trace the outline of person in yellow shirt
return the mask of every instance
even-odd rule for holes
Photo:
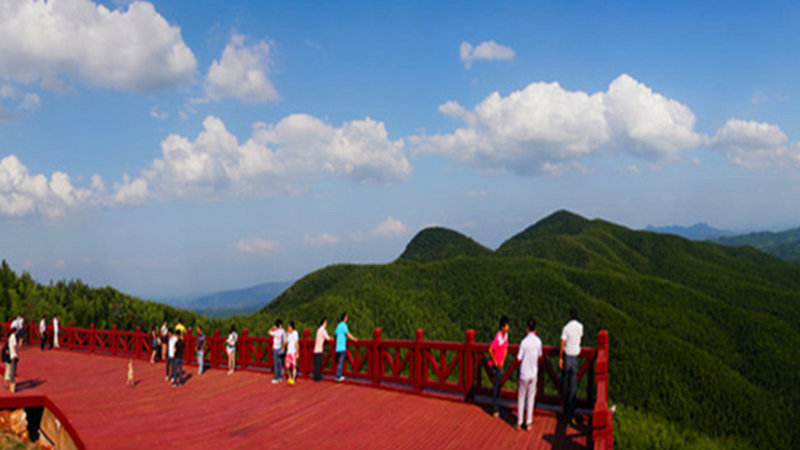
[[[175,327],[175,331],[181,339],[185,336],[186,332],[186,328],[182,323],[182,322],[181,318],[178,318],[177,323]]]

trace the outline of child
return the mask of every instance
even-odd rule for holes
[[[299,357],[299,348],[298,344],[299,336],[294,326],[294,322],[290,321],[288,325],[288,335],[286,344],[287,346],[285,367],[287,372],[288,384],[293,385],[295,384],[297,368],[297,361]]]
[[[133,365],[133,358],[129,359],[128,368],[127,381],[126,385],[130,387],[134,387],[135,385],[135,381]]]

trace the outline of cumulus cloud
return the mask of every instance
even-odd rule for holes
[[[726,154],[731,162],[736,165],[747,168],[765,168],[775,164],[781,164],[794,159],[793,152],[787,147],[788,141],[787,135],[781,131],[779,126],[760,122],[729,119],[716,133],[711,142],[713,148]]]
[[[240,253],[249,254],[265,254],[274,253],[279,250],[279,244],[275,241],[259,238],[251,238],[247,239],[243,239],[237,242],[236,248]]]
[[[63,88],[63,78],[70,81],[84,81],[91,84],[115,89],[153,91],[171,89],[191,82],[196,65],[195,56],[182,39],[180,28],[169,24],[149,2],[134,2],[124,10],[109,10],[104,6],[89,0],[0,0],[0,77],[24,83],[39,81],[49,88]]]
[[[449,134],[410,137],[409,141],[416,152],[443,154],[457,161],[493,171],[508,171],[519,174],[559,173],[575,165],[580,158],[600,153],[623,153],[655,160],[672,160],[682,151],[704,143],[704,138],[694,131],[695,118],[689,107],[655,92],[624,73],[612,82],[607,91],[591,94],[563,89],[558,83],[533,83],[504,97],[497,92],[492,93],[470,111],[452,100],[439,107],[440,112],[463,123],[462,127]]]
[[[263,40],[248,46],[244,35],[234,34],[224,50],[220,60],[215,60],[209,69],[205,83],[206,100],[215,101],[228,97],[232,97],[246,103],[260,103],[280,100],[279,96],[272,82],[267,76],[272,65],[272,60],[270,55],[271,45]]]
[[[479,60],[511,60],[515,55],[514,50],[506,46],[498,44],[491,39],[475,46],[467,42],[462,42],[460,46],[460,58],[463,63],[468,70],[474,61]]]
[[[23,92],[9,84],[5,84],[0,87],[0,120],[13,120],[15,117],[14,110],[18,113],[25,114],[32,113],[39,109],[41,105],[41,100],[38,94],[30,92]]]
[[[0,160],[0,214],[12,217],[19,217],[40,214],[52,218],[62,216],[72,209],[79,208],[97,201],[99,192],[95,188],[90,189],[78,188],[74,186],[70,177],[65,173],[58,171],[54,172],[49,179],[45,175],[39,174],[32,175],[24,164],[14,155],[10,155]]]
[[[114,182],[114,194],[108,202],[113,205],[139,205],[144,203],[148,198],[149,193],[148,184],[146,180],[142,178],[131,180],[128,174],[124,174],[122,183]],[[101,192],[105,190],[104,185],[100,184]]]
[[[296,192],[306,180],[316,175],[329,174],[343,177],[357,182],[383,184],[399,181],[410,173],[410,165],[403,150],[403,141],[391,141],[383,123],[367,118],[344,123],[341,127],[334,127],[311,116],[296,113],[285,118],[276,124],[256,123],[251,137],[243,143],[227,129],[222,120],[212,116],[207,117],[203,123],[204,129],[194,140],[178,135],[170,135],[162,143],[162,157],[154,161],[151,168],[144,171],[142,176],[159,195],[181,197],[228,193],[233,194],[286,191]]]
[[[368,232],[358,232],[350,234],[351,239],[357,241],[365,241],[374,238],[381,238],[401,236],[408,233],[408,228],[400,221],[390,216],[384,221]]]
[[[310,246],[317,247],[336,244],[340,242],[340,238],[327,232],[324,232],[319,235],[313,237],[308,234],[304,235],[303,242],[304,244]]]

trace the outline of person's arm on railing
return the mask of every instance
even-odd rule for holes
[[[566,340],[562,339],[560,344],[559,359],[559,368],[563,370],[563,356],[565,341]]]

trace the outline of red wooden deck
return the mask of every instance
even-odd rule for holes
[[[495,419],[475,404],[441,400],[346,383],[340,385],[327,381],[317,383],[301,378],[296,386],[270,384],[271,374],[240,372],[228,377],[224,370],[211,370],[198,377],[195,367],[184,367],[192,376],[183,387],[173,388],[164,380],[164,364],[152,366],[147,361],[133,360],[138,383],[135,388],[125,387],[128,358],[57,351],[41,351],[35,347],[26,346],[20,356],[18,393],[12,395],[4,390],[0,394],[0,403],[5,404],[28,397],[45,395],[62,411],[89,450],[167,448],[174,445],[195,450],[210,449],[254,449],[286,447],[344,449],[390,448],[395,449],[463,449],[467,448],[540,449],[562,449],[587,448],[586,435],[560,425],[552,414],[536,410],[532,432],[512,430],[514,416],[509,413],[506,421]]]

